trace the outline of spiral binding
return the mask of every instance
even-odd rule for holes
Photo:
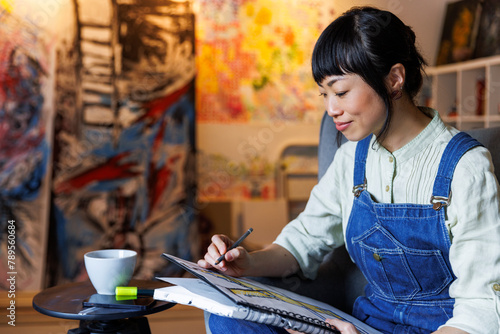
[[[292,330],[316,334],[340,334],[340,332],[334,327],[326,322],[299,314],[265,306],[261,306],[257,307],[249,303],[245,303],[245,305],[260,312],[264,311],[269,312],[274,315],[278,314],[277,315],[288,318],[290,320],[281,318],[277,321],[275,320],[266,323],[272,325],[277,325],[286,329],[294,329]],[[260,323],[265,319],[260,319]]]

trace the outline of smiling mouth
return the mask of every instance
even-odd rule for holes
[[[336,127],[338,131],[344,131],[350,126],[351,122],[335,122]]]

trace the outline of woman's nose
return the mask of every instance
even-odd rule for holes
[[[338,104],[331,100],[328,100],[326,104],[326,110],[329,116],[332,117],[338,116],[342,114],[342,110],[339,106]]]

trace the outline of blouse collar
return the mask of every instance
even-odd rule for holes
[[[438,136],[446,130],[446,126],[441,119],[438,112],[431,108],[423,107],[419,107],[420,110],[428,115],[432,115],[432,120],[418,135],[405,145],[392,153],[393,156],[401,163],[413,157],[437,140]],[[387,150],[375,141],[375,136],[373,135],[371,147],[375,150],[381,149],[388,152],[390,154]]]

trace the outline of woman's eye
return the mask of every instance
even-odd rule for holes
[[[347,92],[348,91],[342,91],[344,92],[334,93],[334,96],[340,97],[344,96]],[[319,96],[325,98],[327,98],[327,93],[319,93]]]

